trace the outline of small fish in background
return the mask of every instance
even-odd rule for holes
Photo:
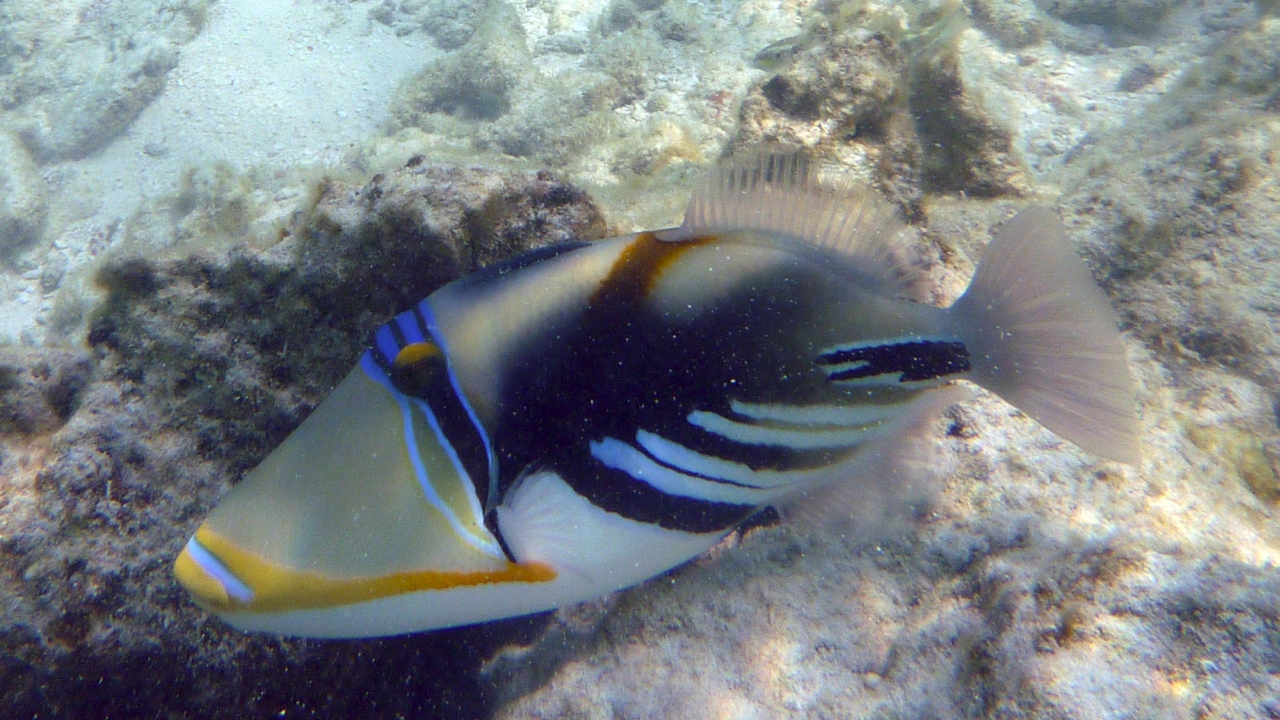
[[[783,68],[796,56],[803,51],[809,40],[809,35],[803,33],[790,36],[771,43],[755,54],[752,60],[753,67],[771,72],[775,72]]]
[[[199,527],[175,563],[175,575],[199,603],[237,628],[315,637],[381,636],[463,625],[549,610],[639,583],[696,557],[765,507],[839,513],[838,499],[886,490],[879,474],[921,424],[954,400],[953,380],[966,379],[992,390],[1065,438],[1102,457],[1129,463],[1140,460],[1134,388],[1113,312],[1049,210],[1033,206],[1007,223],[991,243],[966,293],[949,309],[927,306],[895,213],[872,192],[824,184],[803,155],[757,155],[721,166],[695,194],[679,228],[538,249],[447,285],[377,330],[356,368],[286,441],[243,479]]]

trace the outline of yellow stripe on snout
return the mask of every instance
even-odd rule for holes
[[[394,595],[429,590],[444,590],[457,587],[507,583],[544,583],[555,579],[557,573],[546,565],[536,563],[520,564],[508,562],[499,570],[462,572],[424,570],[392,573],[369,577],[337,578],[313,571],[298,570],[277,565],[243,549],[207,528],[201,527],[194,538],[253,592],[253,599],[246,603],[229,597],[219,581],[207,574],[185,549],[176,564],[175,571],[180,581],[206,607],[217,612],[268,612],[322,608],[356,604]]]

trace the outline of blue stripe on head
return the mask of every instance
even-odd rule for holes
[[[186,544],[186,549],[193,561],[211,577],[217,581],[229,597],[241,603],[250,603],[254,597],[253,590],[232,573],[224,564],[193,537]]]
[[[425,340],[421,329],[415,316],[414,311],[410,310],[396,316],[395,321],[401,330],[406,345],[420,343]]]
[[[485,538],[474,534],[465,527],[455,513],[443,500],[431,482],[421,455],[412,420],[412,408],[416,407],[444,450],[459,477],[469,479],[469,474],[449,439],[443,431],[438,420],[428,404],[420,399],[406,396],[395,387],[386,371],[376,360],[371,349],[363,355],[359,363],[360,369],[372,380],[384,388],[396,403],[401,413],[405,446],[417,480],[427,501],[443,515],[457,535],[481,551],[498,558],[504,557],[499,547]],[[477,518],[482,518],[483,513],[478,511]]]
[[[387,365],[392,365],[401,347],[397,341],[389,323],[378,328],[375,334],[375,347],[382,355]]]
[[[370,349],[363,354],[359,362],[359,366],[364,373],[371,379],[392,393],[400,394],[394,387],[389,376],[383,368],[376,360],[373,355],[374,350]]]

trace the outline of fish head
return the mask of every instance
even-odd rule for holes
[[[461,624],[472,620],[453,603],[428,602],[427,595],[502,581],[539,582],[551,571],[512,563],[487,527],[472,477],[443,432],[439,418],[426,401],[400,391],[430,380],[431,347],[409,347],[406,367],[379,367],[370,352],[303,424],[229,492],[195,532],[174,563],[175,576],[199,604],[239,628],[328,637],[374,635]],[[415,596],[425,608],[395,624],[379,619],[389,606]]]

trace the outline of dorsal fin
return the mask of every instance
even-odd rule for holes
[[[871,189],[846,180],[824,178],[809,156],[802,153],[760,152],[723,162],[696,188],[680,228],[659,235],[663,240],[678,241],[732,231],[752,231],[797,240],[836,251],[850,258],[865,279],[887,294],[923,301],[925,294],[920,273],[920,255],[902,237],[904,227],[896,210]]]

